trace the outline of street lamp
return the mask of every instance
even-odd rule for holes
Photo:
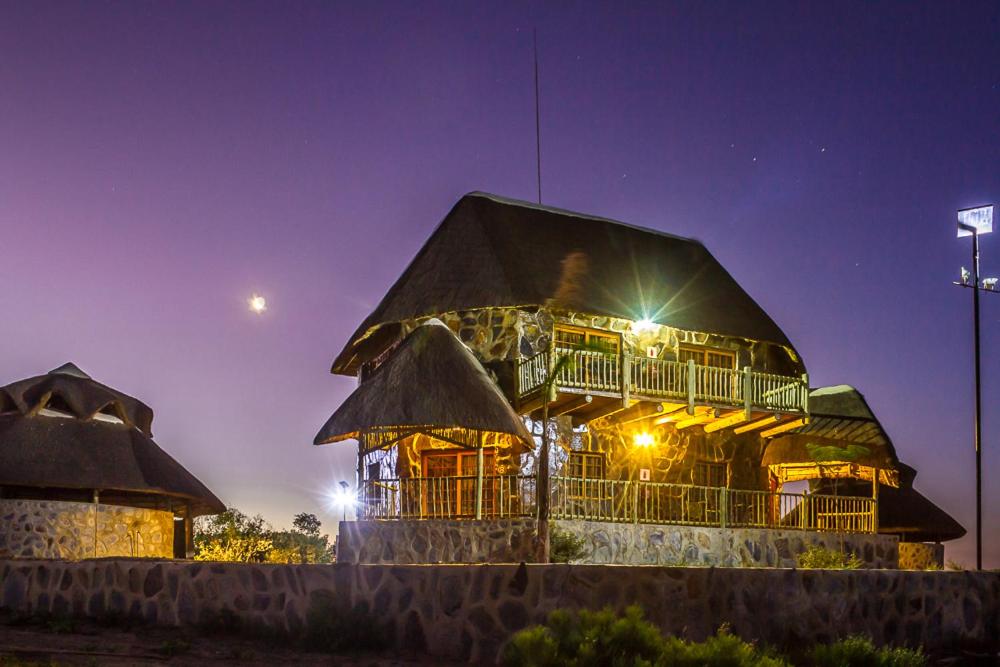
[[[962,267],[961,281],[955,284],[973,289],[974,345],[975,371],[975,414],[974,421],[976,465],[976,564],[977,570],[982,570],[982,466],[981,445],[982,433],[981,400],[980,328],[979,305],[979,292],[984,291],[998,293],[996,289],[997,280],[993,278],[986,279],[980,285],[979,268],[979,235],[992,232],[993,220],[993,205],[989,205],[959,210],[957,237],[972,236],[972,274]]]
[[[355,495],[351,493],[349,484],[345,481],[339,481],[339,488],[335,490],[332,495],[333,504],[343,510],[343,520],[346,521],[347,507],[355,505]]]

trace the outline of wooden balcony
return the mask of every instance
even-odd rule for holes
[[[654,403],[660,406],[654,415],[685,411],[688,418],[679,421],[708,424],[723,421],[726,425],[739,428],[752,421],[760,422],[758,427],[774,429],[781,420],[787,427],[791,420],[807,416],[808,384],[806,377],[790,377],[759,372],[747,367],[740,370],[698,365],[692,360],[683,362],[593,351],[556,348],[554,357],[547,351],[521,361],[517,369],[517,393],[523,413],[541,406],[540,391],[557,358],[568,358],[558,371],[550,404],[559,415],[573,412],[591,418],[629,407],[636,402]]]

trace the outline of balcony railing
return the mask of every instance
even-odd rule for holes
[[[486,476],[482,477],[482,494],[477,494],[477,476],[463,476],[367,480],[362,487],[358,518],[369,519],[465,519],[484,518],[506,518],[534,516],[536,512],[535,480],[533,476],[514,475]]]
[[[807,412],[808,384],[804,377],[790,377],[758,372],[747,367],[741,370],[720,368],[695,364],[693,360],[686,362],[605,353],[594,351],[556,348],[556,358],[568,357],[568,363],[561,365],[554,384],[561,388],[617,394],[633,398],[681,401],[690,405],[705,404],[738,408],[792,412]],[[518,389],[521,396],[529,394],[543,385],[550,368],[550,353],[546,351],[521,361],[518,368]]]
[[[797,494],[636,481],[601,480],[552,477],[551,512],[552,519],[575,519],[607,522],[742,528],[760,528],[839,532],[873,533],[876,529],[877,500],[864,497]],[[360,519],[375,520],[472,519],[477,517],[476,476],[370,480],[363,485],[359,513]],[[483,476],[478,516],[485,519],[531,517],[536,516],[536,485],[533,475]]]
[[[752,528],[760,528],[869,533],[875,532],[877,505],[875,499],[862,497],[779,493],[760,491],[636,481],[596,480],[556,477],[553,481],[552,518],[631,523]]]

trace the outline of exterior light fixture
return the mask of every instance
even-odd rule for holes
[[[332,491],[331,496],[333,504],[343,512],[343,520],[346,521],[346,516],[348,507],[353,507],[356,502],[355,495],[351,492],[349,484],[345,481],[339,481],[339,488]]]
[[[653,435],[647,432],[643,432],[634,434],[634,443],[636,447],[648,448],[654,446],[654,440]]]
[[[647,318],[643,318],[643,319],[636,321],[633,326],[633,330],[637,333],[647,332],[653,329],[655,325],[651,319]]]
[[[962,268],[959,286],[973,289],[974,360],[975,359],[974,439],[976,470],[976,569],[982,571],[982,454],[981,450],[982,434],[980,339],[979,291],[997,293],[997,278],[990,278],[980,281],[980,272],[979,235],[993,232],[993,221],[994,205],[989,205],[958,210],[957,237],[972,236],[972,272]]]

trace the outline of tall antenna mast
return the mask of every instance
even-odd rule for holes
[[[534,65],[535,118],[536,132],[536,163],[538,203],[542,204],[541,175],[540,129],[539,94],[539,82],[538,59],[537,36],[537,29],[533,29]]]

